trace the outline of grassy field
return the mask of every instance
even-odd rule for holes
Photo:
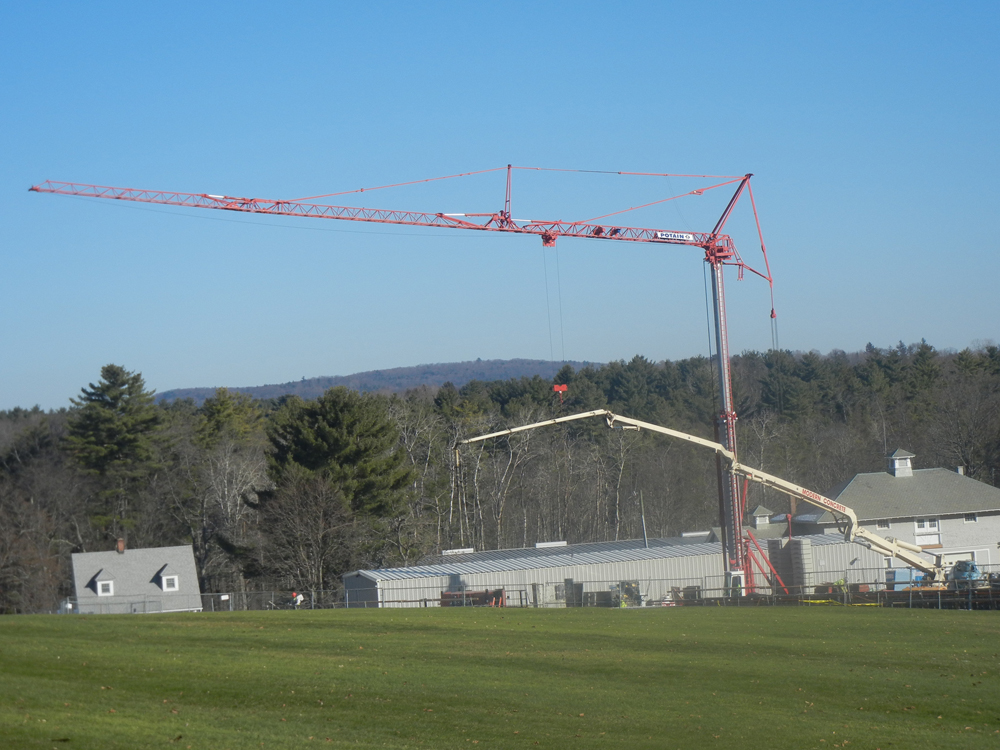
[[[709,607],[630,610],[581,609],[557,610],[437,609],[116,616],[24,616],[0,618],[0,748],[289,748],[293,747],[486,748],[836,748],[1000,748],[1000,619],[995,612],[914,610]]]

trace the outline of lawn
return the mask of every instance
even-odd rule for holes
[[[625,610],[414,609],[115,616],[15,616],[0,618],[0,748],[318,748],[322,747],[455,748],[859,748],[1000,748],[1000,620],[996,612],[824,608],[696,608]]]

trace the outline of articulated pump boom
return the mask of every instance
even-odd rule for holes
[[[894,539],[881,537],[859,526],[857,516],[852,509],[808,489],[762,471],[739,463],[733,453],[720,443],[653,424],[615,414],[608,410],[595,410],[503,430],[458,441],[455,450],[456,463],[459,458],[458,446],[509,435],[546,426],[593,417],[604,417],[609,429],[646,430],[692,443],[712,450],[727,463],[732,473],[833,513],[845,527],[845,541],[854,541],[886,556],[894,558],[925,574],[927,583],[941,583],[944,579],[944,572],[939,557],[932,563],[920,555],[921,547]]]

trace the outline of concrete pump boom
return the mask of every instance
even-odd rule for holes
[[[944,573],[938,556],[933,563],[920,556],[921,547],[890,538],[883,538],[859,526],[856,513],[850,508],[801,486],[754,468],[739,463],[733,453],[722,444],[665,427],[615,414],[604,409],[585,412],[503,430],[458,441],[455,447],[456,464],[459,459],[458,446],[484,441],[542,427],[593,417],[604,417],[609,428],[616,429],[645,430],[674,438],[709,449],[726,462],[732,473],[834,513],[845,526],[845,540],[857,542],[882,554],[899,560],[908,566],[923,572],[932,584],[943,581]]]

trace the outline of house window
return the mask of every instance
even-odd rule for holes
[[[98,596],[113,596],[113,581],[98,581]]]
[[[964,519],[964,523],[977,523],[978,519],[977,514],[973,513],[971,514],[965,514]]]
[[[163,578],[163,591],[174,591],[178,590],[178,576],[167,576]]]
[[[876,520],[876,527],[879,529],[890,529],[890,520]]]
[[[933,548],[942,546],[942,541],[940,530],[939,519],[935,518],[917,518],[915,521],[915,543],[920,546],[926,548]]]

